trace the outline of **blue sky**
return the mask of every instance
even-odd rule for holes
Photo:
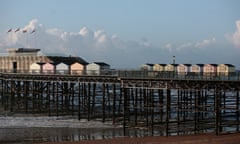
[[[109,0],[73,0],[69,1],[65,0],[0,0],[0,51],[5,53],[5,49],[11,47],[36,47],[42,49],[43,53],[62,53],[70,55],[78,55],[84,58],[89,62],[96,61],[104,61],[117,68],[133,68],[138,67],[143,63],[170,63],[174,54],[178,63],[231,63],[240,68],[240,60],[239,56],[240,52],[240,27],[235,26],[240,20],[240,0],[123,0],[119,1]],[[18,33],[6,33],[10,28],[15,29],[18,28],[31,30],[36,29],[34,35]]]

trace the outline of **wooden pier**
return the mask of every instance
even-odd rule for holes
[[[217,135],[227,133],[232,133],[239,132],[240,126],[240,78],[238,73],[231,77],[201,77],[193,75],[187,76],[178,76],[170,74],[158,74],[150,72],[146,73],[138,72],[128,72],[124,71],[109,75],[94,76],[80,75],[52,75],[30,74],[4,73],[0,73],[0,106],[6,111],[15,113],[44,114],[51,116],[71,115],[75,116],[79,119],[110,121],[114,124],[121,124],[125,133],[126,129],[133,128],[147,129],[153,135],[159,134],[164,136],[196,134],[203,133],[214,133]]]

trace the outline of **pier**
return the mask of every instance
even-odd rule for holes
[[[240,73],[235,73],[225,76],[219,76],[210,74],[202,75],[190,74],[186,75],[171,73],[165,73],[149,71],[110,71],[102,75],[80,75],[34,74],[12,73],[0,73],[0,105],[4,111],[8,111],[13,113],[46,114],[50,116],[56,116],[69,115],[76,116],[79,120],[83,119],[92,120],[99,120],[103,122],[110,121],[114,124],[118,124],[122,125],[124,132],[131,128],[147,129],[153,135],[159,134],[164,136],[197,134],[204,133],[215,133],[216,135],[239,132],[240,126]]]

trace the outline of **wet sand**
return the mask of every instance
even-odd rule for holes
[[[240,133],[235,133],[237,134],[226,134],[217,136],[213,134],[196,135],[182,136],[173,136],[167,137],[159,136],[153,137],[133,138],[126,137],[124,138],[118,138],[103,140],[88,140],[77,142],[59,142],[59,144],[105,144],[240,144]],[[43,143],[46,144],[57,144],[53,142],[48,142],[50,143]]]
[[[187,136],[168,136],[170,137],[162,136],[150,136],[149,131],[132,130],[128,131],[129,137],[123,137],[123,132],[122,128],[118,128],[107,125],[101,125],[95,121],[91,122],[85,121],[77,121],[77,125],[75,124],[75,120],[70,117],[31,117],[21,117],[14,115],[17,117],[1,117],[0,138],[0,143],[9,144],[30,144],[34,143],[53,144],[58,144],[56,143],[65,144],[96,144],[94,143],[103,144],[193,144],[240,144],[240,133],[230,134],[226,134],[217,136],[214,134],[189,135]],[[40,127],[31,127],[30,123],[31,124],[36,125]],[[87,127],[91,126],[91,128],[82,128],[83,126]],[[47,125],[49,127],[41,127]],[[97,129],[96,126],[100,126]],[[8,126],[5,125],[8,124]]]

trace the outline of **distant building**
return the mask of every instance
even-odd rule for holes
[[[161,72],[165,71],[165,68],[166,64],[154,64],[153,67],[153,71],[161,71]]]
[[[65,64],[69,66],[74,63],[77,62],[81,63],[85,65],[88,64],[86,61],[79,57],[71,57],[51,56],[45,56],[38,53],[41,49],[25,48],[11,48],[13,49],[8,49],[8,54],[4,56],[0,56],[0,71],[5,72],[17,72],[21,73],[36,72],[43,72],[44,69],[42,68],[43,64],[48,63],[52,63],[50,64],[54,65],[54,69],[53,73],[55,73],[62,68],[59,67]],[[63,64],[58,66],[57,65],[61,63]],[[66,72],[66,70],[64,67],[64,72]],[[39,68],[40,65],[40,70]]]
[[[228,76],[230,74],[236,71],[235,66],[231,64],[219,64],[217,67],[218,76],[219,75]]]
[[[56,65],[56,74],[69,74],[69,65],[64,63],[65,62],[62,62]]]
[[[84,64],[78,63],[80,62],[77,62],[73,63],[70,67],[70,73],[73,74],[84,74],[86,69],[86,65]]]
[[[153,71],[153,68],[154,64],[151,64],[147,63],[142,65],[141,66],[141,70]]]
[[[110,71],[110,65],[106,63],[102,62],[94,62],[89,64],[88,64],[86,68],[86,71],[88,75],[101,75],[99,74],[103,75],[102,74],[104,75],[106,71],[107,72],[109,69]]]
[[[30,71],[28,72],[33,73],[37,74],[42,73],[42,65],[45,63],[41,63],[35,62],[37,63],[32,63],[30,66]]]
[[[69,56],[70,57],[53,56],[49,56],[50,61],[56,65],[56,73],[59,74],[83,74],[83,70],[84,72],[86,68],[86,66],[88,63],[86,61],[79,57],[75,57]]]
[[[178,64],[167,64],[165,67],[165,71],[170,72],[177,72],[177,68]]]
[[[204,64],[204,68],[203,69],[204,73],[216,73],[217,71],[217,66],[219,65],[215,64]]]
[[[206,76],[216,76],[217,74],[217,66],[219,65],[215,64],[204,64],[203,70],[203,74]]]
[[[9,56],[24,56],[22,55],[27,56],[37,56],[37,54],[40,50],[41,49],[26,48],[9,48],[11,49],[7,49]]]
[[[193,64],[192,66],[191,64],[190,71],[190,72],[194,73],[198,73],[202,74],[203,72],[203,70],[204,64]]]
[[[189,71],[190,73],[190,68],[191,64],[179,64],[177,67],[177,71],[179,74],[183,74],[184,75],[188,73]]]
[[[52,63],[48,62],[42,65],[42,73],[45,74],[55,74],[55,65]]]
[[[40,49],[22,48],[11,48],[13,49],[8,49],[8,55],[2,56],[0,58],[0,70],[4,72],[29,72],[30,65],[34,63],[44,61],[48,61],[47,57],[40,55],[37,53],[41,50]]]

